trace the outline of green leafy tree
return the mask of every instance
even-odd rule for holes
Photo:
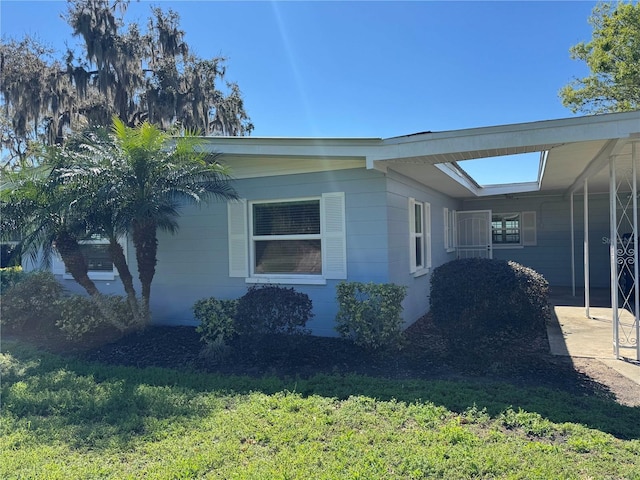
[[[225,80],[225,58],[202,59],[193,54],[184,39],[185,33],[179,26],[179,16],[174,12],[153,8],[145,31],[135,23],[125,25],[123,18],[128,4],[126,0],[68,0],[68,10],[65,18],[72,30],[72,35],[81,40],[81,52],[68,50],[63,59],[55,59],[52,51],[30,38],[4,41],[0,45],[0,96],[2,100],[2,143],[11,153],[7,164],[24,164],[30,141],[48,145],[61,144],[73,132],[80,132],[89,126],[110,125],[112,116],[117,115],[128,126],[135,126],[146,120],[165,129],[177,124],[186,129],[199,131],[207,135],[247,135],[253,127],[245,111],[239,86]]]
[[[571,58],[584,61],[590,69],[591,74],[583,78],[575,79],[561,89],[560,96],[563,104],[574,112],[597,113],[630,111],[640,108],[640,3],[614,2],[616,3],[599,3],[594,9],[589,21],[593,28],[592,41],[579,43],[570,49]]]

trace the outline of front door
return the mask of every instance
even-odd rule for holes
[[[480,258],[492,258],[492,247],[491,222],[492,214],[491,210],[477,210],[475,211],[460,211],[456,212],[457,241],[457,259],[479,257]]]

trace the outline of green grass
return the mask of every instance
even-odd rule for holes
[[[286,479],[499,478],[526,479],[573,478],[580,479],[613,478],[640,479],[640,408],[623,407],[606,398],[572,396],[562,392],[540,388],[517,388],[512,385],[446,381],[390,380],[356,376],[325,375],[304,379],[251,378],[179,372],[175,370],[108,367],[43,353],[9,342],[0,358],[2,378],[2,401],[0,435],[0,478],[86,479],[93,478],[225,478]]]

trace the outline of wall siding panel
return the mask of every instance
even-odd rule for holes
[[[495,212],[535,211],[537,216],[537,245],[518,248],[494,248],[494,258],[515,261],[531,268],[544,275],[552,286],[571,286],[571,243],[570,200],[560,195],[522,195],[510,199],[500,198],[488,198],[464,202],[464,209],[490,209]],[[608,216],[609,206],[608,195],[591,195],[589,201],[590,284],[595,288],[609,288],[609,248],[608,243],[609,229]],[[584,231],[583,212],[584,204],[582,194],[574,195],[574,215],[576,284],[579,288],[584,286],[583,252],[584,240]]]

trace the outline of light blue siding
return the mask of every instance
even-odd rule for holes
[[[177,235],[160,234],[157,271],[152,288],[152,305],[154,322],[164,324],[194,324],[191,307],[197,299],[213,296],[220,298],[238,298],[246,292],[248,286],[243,278],[229,278],[228,272],[227,210],[225,202],[218,202],[202,208],[187,207],[180,219],[180,229]],[[385,197],[385,178],[380,172],[356,169],[340,171],[236,180],[234,185],[240,196],[248,200],[270,200],[317,196],[327,192],[345,192],[347,235],[347,268],[349,280],[383,282],[387,281],[387,247]],[[328,280],[326,285],[291,285],[298,291],[308,294],[312,301],[315,316],[309,325],[315,335],[335,335],[334,321],[337,310],[335,287],[338,281]]]
[[[431,271],[438,266],[455,259],[455,253],[447,253],[444,246],[444,208],[455,210],[460,208],[461,204],[457,201],[400,174],[390,171],[387,175],[387,210],[389,230],[389,282],[407,286],[407,296],[403,304],[405,325],[412,323],[428,312],[429,308]],[[410,261],[409,254],[410,250],[408,216],[409,218],[408,203],[409,196],[417,201],[429,203],[431,207],[431,247],[432,269],[425,275],[415,277],[410,271]]]
[[[537,245],[518,248],[494,248],[494,258],[512,260],[534,269],[543,275],[552,286],[571,286],[571,239],[570,200],[561,195],[522,195],[512,198],[489,198],[464,202],[464,209],[490,209],[494,212],[511,212],[536,211]],[[608,241],[609,231],[608,212],[609,207],[608,194],[590,195],[589,202],[590,285],[596,288],[609,288],[609,250]],[[584,204],[582,195],[574,195],[574,217],[576,284],[579,288],[584,285],[583,255],[584,235],[583,209]]]

